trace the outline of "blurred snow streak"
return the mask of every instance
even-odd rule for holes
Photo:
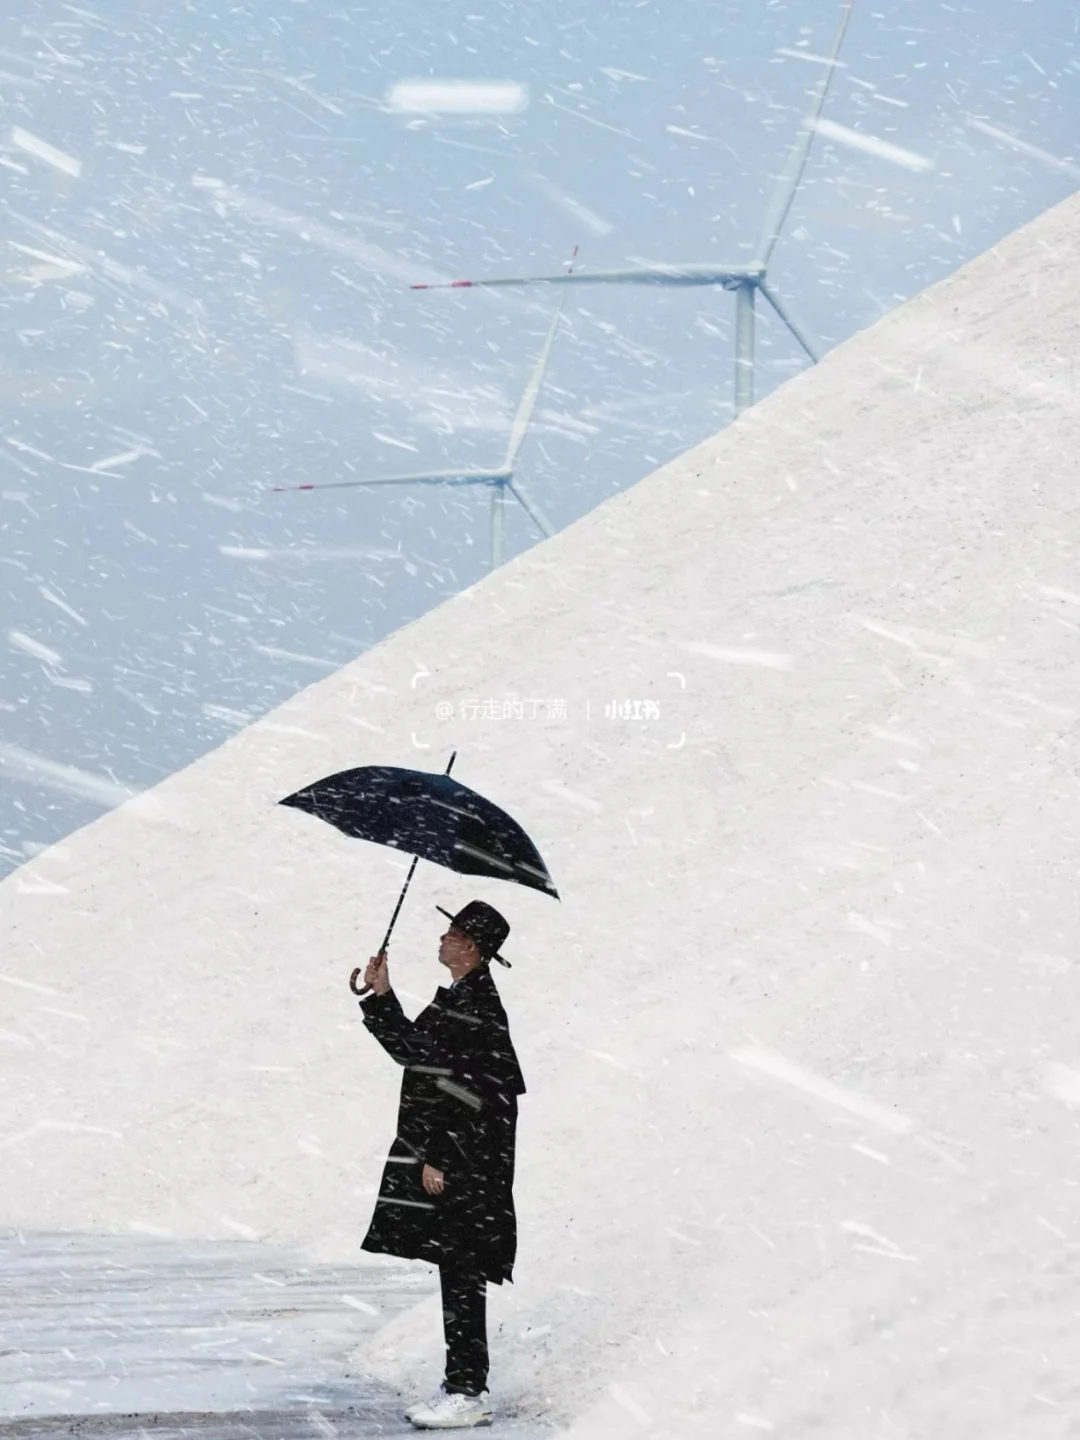
[[[1020,153],[1028,155],[1041,161],[1051,168],[1059,170],[1074,179],[1080,179],[1080,167],[1047,151],[984,121],[969,116],[967,123],[969,127],[999,141]]]
[[[883,1128],[899,1134],[908,1133],[914,1126],[910,1119],[812,1073],[783,1057],[757,1047],[749,1046],[731,1052],[730,1058],[736,1062],[789,1084],[808,1094],[863,1118]]]
[[[18,127],[12,127],[11,143],[18,149],[37,158],[59,170],[76,178],[80,176],[82,168],[81,162],[33,134]]]
[[[528,91],[525,85],[515,82],[456,80],[410,80],[397,82],[388,89],[386,97],[389,108],[400,112],[476,114],[495,114],[518,113],[528,106]]]
[[[914,171],[926,171],[934,169],[934,162],[928,158],[905,148],[853,129],[823,117],[816,121],[814,128],[821,135],[850,147],[889,161]]]
[[[47,789],[101,803],[110,808],[119,805],[132,798],[137,792],[109,777],[98,775],[70,764],[57,762],[18,746],[10,744],[0,744],[0,770],[19,780],[28,780]]]

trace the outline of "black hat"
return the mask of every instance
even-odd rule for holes
[[[455,916],[440,906],[435,907],[451,921],[452,925],[473,941],[479,949],[482,961],[494,959],[509,969],[511,964],[496,952],[505,941],[510,931],[510,925],[495,908],[479,899],[468,903]]]

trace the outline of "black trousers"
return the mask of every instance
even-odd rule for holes
[[[446,1347],[446,1365],[444,1387],[449,1392],[477,1396],[487,1389],[489,1359],[486,1330],[486,1279],[470,1268],[444,1263],[440,1268],[443,1318]]]

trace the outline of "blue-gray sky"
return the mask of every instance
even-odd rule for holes
[[[148,786],[486,572],[488,499],[482,490],[274,494],[270,486],[500,460],[510,419],[550,319],[552,292],[411,292],[409,280],[558,268],[580,244],[579,266],[747,259],[821,65],[784,51],[827,52],[841,7],[816,0],[713,4],[705,0],[517,0],[416,0],[396,6],[277,0],[265,4],[124,0],[82,5],[13,0],[0,26],[0,874],[103,811],[115,786]],[[1072,192],[1080,174],[1080,7],[1040,0],[857,2],[825,114],[832,122],[923,158],[925,169],[820,134],[770,272],[798,319],[827,347],[842,341]],[[717,290],[574,289],[520,466],[521,479],[560,529],[724,424],[731,415],[734,298]],[[395,112],[385,98],[396,82],[432,78],[516,82],[528,101],[513,113],[429,118]],[[765,395],[807,362],[769,311],[759,312],[757,390]],[[529,520],[510,507],[507,554],[537,543]],[[407,736],[387,763],[411,763]],[[104,779],[96,789],[64,766]]]

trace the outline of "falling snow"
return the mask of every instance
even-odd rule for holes
[[[502,985],[528,1060],[519,1283],[494,1298],[496,1380],[519,1436],[784,1434],[1058,1436],[1073,1413],[1077,1050],[1075,535],[1076,208],[1045,214],[1076,187],[1080,51],[1071,7],[853,7],[839,56],[831,50],[844,9],[794,0],[715,14],[706,6],[413,7],[415,13],[282,0],[251,16],[207,4],[111,7],[20,0],[1,16],[0,651],[0,1010],[1,1431],[8,1417],[245,1408],[344,1436],[400,1423],[398,1389],[433,1388],[439,1373],[437,1297],[426,1269],[371,1266],[356,1244],[386,1137],[390,1082],[365,1070],[343,982],[406,858],[316,841],[273,808],[292,780],[368,759],[440,769],[449,750],[544,832],[564,904],[514,912],[519,961]],[[418,1006],[435,984],[419,907],[401,923],[401,995]]]

